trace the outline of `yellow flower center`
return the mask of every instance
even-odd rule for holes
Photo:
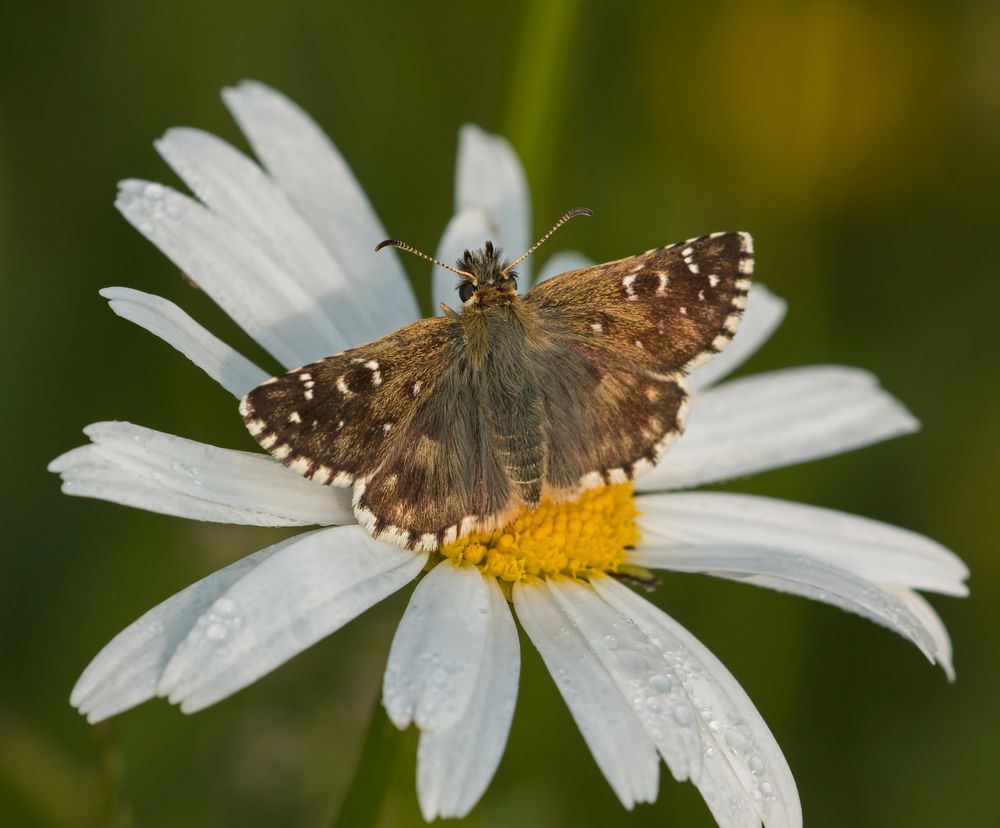
[[[572,502],[554,503],[543,499],[537,510],[524,510],[505,526],[492,532],[470,534],[440,549],[440,554],[457,564],[465,562],[475,565],[485,573],[511,583],[530,576],[555,576],[586,577],[598,572],[617,572],[624,561],[626,547],[633,545],[640,539],[635,519],[638,513],[635,507],[631,482],[588,490]]]

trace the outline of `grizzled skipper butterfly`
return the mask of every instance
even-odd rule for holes
[[[505,261],[490,240],[449,267],[401,242],[387,239],[375,249],[395,245],[459,274],[461,314],[442,304],[445,315],[421,320],[373,342],[317,361],[265,382],[243,398],[239,411],[259,444],[295,472],[321,483],[352,487],[355,516],[371,535],[407,548],[432,550],[472,531],[487,531],[501,526],[520,509],[538,506],[541,497],[564,501],[591,487],[628,480],[653,466],[683,427],[687,399],[684,378],[690,370],[724,348],[735,334],[746,302],[753,267],[752,240],[747,233],[716,233],[605,264],[563,273],[518,296],[515,268],[571,217],[592,212],[583,208],[566,213],[543,238],[514,262]]]

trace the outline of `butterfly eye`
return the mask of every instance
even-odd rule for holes
[[[475,286],[470,282],[467,281],[460,284],[459,289],[459,295],[460,299],[463,304],[469,301],[475,293]]]

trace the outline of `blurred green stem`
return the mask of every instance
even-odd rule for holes
[[[400,738],[400,734],[388,718],[377,695],[365,739],[354,774],[339,812],[331,824],[337,828],[369,828],[375,824],[391,779]]]
[[[567,73],[569,47],[576,29],[580,0],[536,0],[527,4],[519,46],[515,56],[509,95],[505,133],[517,149],[525,167],[534,193],[547,193],[547,173],[557,136],[555,126],[560,120],[557,113],[561,103],[559,93],[563,87],[561,80]]]

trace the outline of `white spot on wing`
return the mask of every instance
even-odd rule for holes
[[[288,464],[289,469],[301,475],[306,475],[310,465],[310,461],[304,457],[298,457]]]
[[[374,386],[380,385],[382,381],[381,376],[379,363],[375,360],[371,360],[364,363],[365,367],[372,371],[372,382]]]
[[[422,387],[422,381],[418,379],[414,384],[412,388],[413,395],[416,396],[418,395]]]
[[[719,284],[720,280],[719,276],[715,274],[710,274],[708,277],[710,287],[715,288]]]
[[[288,421],[292,423],[301,423],[301,415],[296,411],[292,411],[288,416]]]
[[[636,275],[633,273],[625,276],[622,280],[622,284],[625,289],[628,301],[637,301],[638,297],[635,292],[634,287],[634,283],[636,279]]]
[[[603,333],[603,327],[600,322],[595,322],[590,324],[592,330],[597,333]]]

